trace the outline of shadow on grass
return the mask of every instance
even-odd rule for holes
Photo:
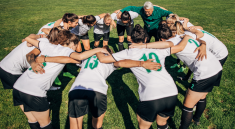
[[[52,91],[48,91],[47,94],[47,98],[49,103],[50,101],[50,111],[52,112],[51,116],[52,114],[52,123],[54,128],[56,129],[60,129],[60,110],[62,99],[62,93],[65,88],[71,79],[72,78],[64,77],[63,74],[63,70],[59,75],[58,77],[62,83],[62,85],[58,87],[61,87],[60,90]],[[75,76],[77,76],[78,72],[77,71],[78,67],[76,65],[72,64],[66,64],[65,68],[66,66],[68,70],[68,71]],[[53,86],[56,86],[58,85],[55,85],[53,82]],[[69,129],[69,128],[70,127],[66,128]]]
[[[184,87],[187,89],[189,85],[188,81],[182,81],[176,77],[181,76],[185,76],[185,73],[180,72],[180,73],[177,72],[179,68],[178,69],[176,68],[171,68],[169,67],[176,63],[176,59],[171,56],[167,56],[169,57],[166,57],[165,62],[165,67],[168,72],[172,77],[175,83],[176,81],[178,82],[187,87]],[[172,118],[171,116],[168,120],[168,124],[172,129],[176,129],[176,127],[175,123]],[[186,91],[176,84],[177,85],[178,93],[178,94],[182,94],[184,97],[186,93]],[[181,109],[183,108],[183,104],[177,99],[177,102],[176,106],[177,106]]]
[[[134,129],[135,127],[131,119],[131,116],[129,112],[128,105],[129,104],[133,110],[135,112],[136,112],[137,104],[138,106],[138,101],[135,95],[131,89],[123,82],[122,76],[123,74],[131,72],[130,69],[128,69],[122,68],[124,69],[116,70],[106,79],[112,88],[112,92],[114,99],[114,100],[119,111],[121,112],[125,126],[128,129]]]

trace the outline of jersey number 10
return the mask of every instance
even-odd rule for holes
[[[160,63],[160,61],[158,57],[155,53],[149,53],[149,59],[154,59],[153,58],[153,56],[154,56],[157,63]],[[145,53],[139,60],[144,60],[144,61],[148,60],[147,56],[146,55]],[[146,70],[149,74],[151,71],[152,70],[146,69]],[[162,67],[159,69],[155,71],[161,71]]]

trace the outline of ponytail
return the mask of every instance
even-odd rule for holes
[[[50,43],[54,44],[57,40],[57,36],[60,31],[61,30],[56,27],[55,27],[51,29],[47,37],[47,39],[48,39]]]
[[[62,18],[62,21],[66,23],[68,23],[70,21],[71,22],[75,22],[76,19],[77,21],[78,17],[76,14],[70,13],[65,13]]]
[[[131,17],[128,11],[124,11],[121,15],[121,21],[128,21],[129,26],[131,26]]]
[[[172,37],[172,32],[167,25],[163,24],[164,25],[160,26],[157,32],[157,35],[159,39],[170,39],[168,38]]]
[[[77,36],[71,33],[69,32],[71,31],[66,30],[62,30],[62,32],[61,30],[57,36],[57,41],[54,43],[58,45],[59,44],[63,46],[63,45],[67,45],[67,46],[71,43],[72,43],[73,41],[74,45],[78,44],[78,40],[79,41]]]
[[[84,24],[93,24],[96,20],[96,18],[92,15],[89,15],[82,17],[82,20]]]
[[[135,26],[133,30],[132,29],[131,37],[132,41],[136,43],[142,43],[140,42],[144,43],[145,42],[145,38],[147,37],[145,30],[138,24],[136,25]]]
[[[184,30],[185,32],[183,25],[180,23],[182,22],[176,21],[175,24],[177,32],[177,35],[181,35],[184,34]]]

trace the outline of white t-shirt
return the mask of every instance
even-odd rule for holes
[[[187,44],[183,51],[176,53],[176,55],[183,63],[187,65],[194,74],[193,80],[200,80],[208,78],[215,75],[216,74],[223,69],[220,63],[216,57],[208,50],[207,53],[207,59],[203,59],[203,61],[199,61],[196,59],[195,59],[198,54],[198,51],[194,53],[194,50],[201,45],[200,44],[200,43],[193,39],[190,39]],[[176,45],[180,43],[182,39],[176,36],[176,37],[168,39],[167,41],[169,41],[173,42],[174,45]]]
[[[14,75],[18,75],[23,73],[24,69],[26,69],[30,67],[30,64],[27,62],[26,55],[27,54],[32,51],[35,47],[27,47],[27,42],[25,41],[12,50],[0,63],[0,67],[4,70]],[[48,41],[48,39],[46,38],[40,38],[39,41]]]
[[[47,91],[51,86],[55,79],[63,68],[65,64],[55,63],[48,62],[44,62],[43,64],[45,67],[44,66],[45,73],[43,74],[37,74],[33,72],[30,68],[26,70],[16,82],[14,85],[14,88],[22,92],[35,96],[42,97],[46,97],[46,93]],[[51,56],[49,57],[58,56],[70,56],[70,54],[74,52],[73,50],[67,47],[64,47],[60,45],[55,45],[48,42],[40,42],[39,44],[39,48],[41,52],[40,55]]]
[[[117,15],[116,17],[117,14],[116,13],[112,13],[111,15],[112,19],[116,20],[117,22],[117,24],[124,26],[129,26],[129,24],[123,24],[121,20],[122,19],[117,19]],[[134,19],[138,17],[138,13],[132,11],[128,11],[130,15],[131,19],[131,24],[134,24],[133,18]]]
[[[35,47],[27,47],[27,41],[26,41],[22,43],[12,50],[0,63],[0,67],[7,72],[12,74],[14,75],[18,75],[23,73],[23,70],[30,67],[29,63],[27,62],[26,55],[27,54],[32,51]]]
[[[202,31],[204,34],[205,35],[201,38],[200,39],[205,41],[206,42],[206,46],[212,54],[214,54],[217,59],[220,60],[224,58],[228,55],[228,51],[226,46],[218,39],[213,35],[206,31],[202,30],[199,31]]]
[[[40,29],[37,34],[46,34],[40,30],[44,29],[42,28],[53,28],[56,21],[48,23],[41,28]],[[63,21],[60,23],[60,26],[64,26]]]
[[[94,27],[94,33],[98,34],[102,34],[107,33],[110,31],[110,26],[107,26],[104,22],[104,18],[100,19],[99,21],[97,21],[95,26]]]
[[[91,26],[86,25],[88,24],[83,24],[82,19],[79,19],[78,22],[79,25],[72,29],[71,32],[72,33],[79,36],[82,36],[88,33],[88,31],[93,27]],[[100,19],[100,17],[99,16],[95,16],[96,21],[99,21]]]
[[[75,81],[72,86],[70,90],[70,91],[78,89],[86,90],[90,90],[99,92],[103,94],[107,95],[107,92],[108,86],[105,81],[108,76],[116,69],[113,64],[113,63],[106,64],[104,63],[100,63],[96,55],[94,55],[89,58],[85,60],[83,60],[81,66],[81,70]]]
[[[118,61],[126,59],[136,60],[145,61],[148,59],[155,59],[154,63],[155,62],[157,62],[161,64],[161,69],[157,71],[151,70],[146,70],[145,68],[141,67],[136,67],[130,68],[136,77],[139,85],[138,91],[139,95],[140,101],[146,101],[158,99],[176,95],[178,94],[177,88],[172,78],[165,68],[165,57],[170,55],[170,48],[164,49],[141,49],[136,48],[132,49],[126,49],[122,51],[113,54],[114,60]]]

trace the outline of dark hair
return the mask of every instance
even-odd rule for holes
[[[47,37],[47,39],[48,39],[50,43],[54,44],[57,40],[57,36],[60,31],[57,27],[55,27],[51,29]]]
[[[160,26],[164,24],[167,24],[166,20],[161,20],[163,21],[160,21],[158,25]]]
[[[78,38],[75,34],[70,33],[70,31],[66,30],[62,30],[62,32],[61,30],[57,36],[57,40],[55,44],[66,45],[64,44],[68,45],[73,42],[75,46],[77,44],[78,44],[79,39]]]
[[[96,20],[96,18],[92,15],[86,15],[88,16],[84,16],[82,19],[83,23],[86,24],[93,24]]]
[[[71,22],[75,22],[76,19],[77,21],[78,17],[76,14],[70,13],[65,13],[62,18],[62,21],[66,23],[68,23],[70,21]]]
[[[129,26],[131,26],[131,17],[128,11],[124,11],[121,15],[121,21],[128,21]]]
[[[108,45],[106,45],[102,47],[104,48],[110,53],[108,54],[113,54],[112,48],[111,50]]]
[[[163,25],[159,26],[157,34],[158,38],[161,39],[161,38],[164,39],[170,39],[168,38],[172,37],[172,32],[166,24],[161,24]]]
[[[131,38],[134,43],[138,43],[143,42],[144,43],[145,42],[145,38],[147,37],[145,30],[138,24],[136,24],[134,29],[133,29],[131,34]]]

